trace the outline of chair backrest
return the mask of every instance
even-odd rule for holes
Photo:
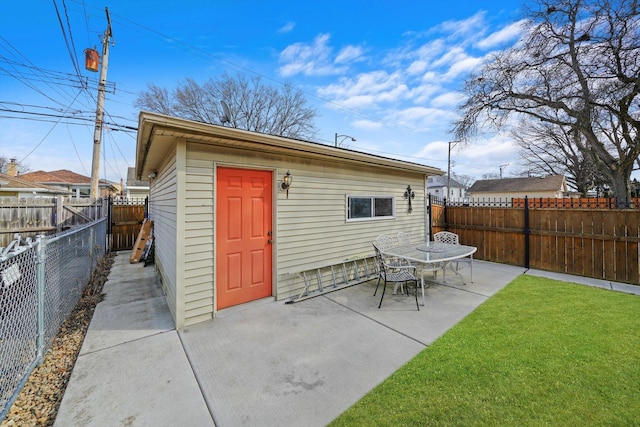
[[[376,245],[378,249],[383,250],[390,248],[392,248],[394,245],[392,237],[383,234],[377,237],[375,247]]]
[[[378,263],[379,271],[382,274],[386,274],[386,272],[384,258],[379,248],[376,243],[373,243],[374,251],[375,251],[376,259]]]
[[[450,232],[446,231],[442,231],[434,234],[434,240],[437,242],[452,244],[459,244],[459,237],[457,234]]]
[[[408,233],[404,232],[399,232],[397,235],[398,244],[401,246],[408,245],[412,244],[411,243],[410,235]]]

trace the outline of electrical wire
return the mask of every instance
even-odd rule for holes
[[[52,0],[55,10],[62,32],[64,40],[72,62],[74,68],[80,80],[82,79],[77,59],[74,53],[75,52],[75,48],[73,40],[65,2],[62,0],[63,6],[65,10],[66,19],[68,24],[69,30],[69,38],[67,36],[57,4],[56,0]],[[69,40],[71,38],[71,47]]]
[[[193,46],[181,40],[161,32],[138,23],[125,17],[111,13],[115,21],[126,27],[139,32],[143,31],[153,35],[158,39],[164,42],[168,42],[173,46],[180,46],[192,55],[206,59],[210,59],[238,70],[252,74],[284,87],[286,83],[211,53],[201,48]],[[421,131],[414,127],[408,126],[382,119],[376,116],[348,108],[338,102],[328,99],[320,97],[310,92],[297,88],[308,97],[315,99],[342,111],[347,112],[357,117],[373,120],[391,127],[404,129],[413,132]],[[69,0],[77,4],[79,0]],[[325,141],[328,143],[333,143],[333,141]]]
[[[59,122],[62,118],[61,116],[61,119],[56,122],[41,140],[20,162],[18,163],[24,163],[25,160],[43,143],[49,135],[55,128]],[[81,91],[80,90],[67,109],[68,110],[70,109],[75,101],[76,98],[80,95]]]
[[[77,157],[82,167],[85,174],[88,175],[88,172],[83,162],[76,145],[73,139],[73,137],[68,125],[67,126],[67,131],[71,142],[75,151]]]

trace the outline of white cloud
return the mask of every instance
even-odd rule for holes
[[[414,75],[423,73],[428,68],[428,64],[426,61],[422,60],[418,60],[411,63],[412,64],[408,67],[407,71],[410,75]]]
[[[330,57],[333,50],[328,45],[330,38],[330,34],[321,34],[316,37],[312,43],[304,43],[300,42],[287,46],[280,54],[279,62],[285,64],[278,69],[281,76],[288,77],[298,74],[303,74],[309,76],[322,76],[338,74],[344,71],[345,68],[335,67]]]
[[[486,16],[486,11],[481,11],[466,19],[462,20],[452,20],[442,23],[433,29],[441,31],[451,36],[456,37],[464,37],[470,35],[472,35],[476,40],[479,35],[483,35],[487,26],[485,18]]]
[[[481,58],[467,56],[454,63],[449,69],[445,75],[445,79],[452,80],[460,75],[464,73],[468,73],[472,71],[482,64],[483,59]]]
[[[278,33],[290,33],[295,27],[297,25],[293,22],[288,22],[280,28],[278,29]]]
[[[477,45],[479,48],[487,50],[519,38],[523,31],[523,25],[526,21],[522,20],[506,26],[483,39],[479,41]]]
[[[344,107],[353,108],[357,107],[362,108],[375,106],[373,104],[381,102],[392,102],[404,99],[409,91],[407,86],[401,78],[400,73],[389,74],[385,71],[380,70],[367,73],[360,74],[354,79],[341,78],[339,82],[319,89],[318,94],[323,97],[329,97],[333,99]]]
[[[374,130],[378,130],[383,128],[383,124],[382,123],[369,120],[357,120],[352,123],[353,127],[357,129],[369,131]]]
[[[443,125],[447,125],[456,117],[454,112],[435,108],[417,106],[400,110],[391,115],[391,121],[397,123],[402,126],[409,127],[421,131],[429,131],[429,130]]]
[[[436,97],[431,101],[431,105],[435,107],[441,108],[445,108],[449,109],[451,108],[455,108],[463,101],[464,97],[463,93],[457,92],[446,92]]]
[[[427,83],[423,83],[415,87],[411,88],[408,98],[412,100],[416,104],[425,104],[437,93],[442,89],[438,84],[434,84],[428,83],[428,81],[435,78],[435,73],[426,73],[425,77],[428,75],[432,78],[423,78],[423,80],[427,80]]]
[[[361,61],[363,54],[363,49],[358,46],[349,45],[345,47],[339,52],[334,61],[337,64],[344,63]]]

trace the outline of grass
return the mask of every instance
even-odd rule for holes
[[[379,385],[330,424],[334,426],[469,426],[478,425],[515,426],[640,425],[640,297],[636,296],[531,276],[520,276]]]

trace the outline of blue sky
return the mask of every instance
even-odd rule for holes
[[[104,130],[99,177],[118,182],[126,177],[127,167],[135,165],[135,131],[122,131],[137,124],[138,109],[134,107],[135,97],[151,83],[171,89],[188,76],[199,82],[225,74],[259,75],[266,83],[278,85],[288,81],[303,91],[310,105],[318,111],[316,142],[333,144],[335,133],[353,136],[357,141],[344,141],[353,149],[434,166],[446,171],[448,142],[465,78],[490,52],[510,46],[518,39],[522,2],[503,0],[399,1],[268,1],[247,0],[166,2],[149,0],[98,2],[91,0],[28,0],[4,3],[0,22],[0,155],[17,159],[33,170],[68,169],[90,177],[98,74],[84,70],[84,49],[98,46],[106,25],[105,6],[109,8],[115,45],[111,45],[107,80],[110,84],[105,103],[106,121],[119,125]],[[510,164],[503,172],[507,175],[517,172],[517,151],[505,135],[489,135],[473,140],[468,148],[453,147],[451,172],[480,178],[487,173],[499,173],[500,165]],[[72,57],[79,63],[79,74],[89,82],[87,91],[80,89]],[[73,121],[60,115],[78,117]]]

